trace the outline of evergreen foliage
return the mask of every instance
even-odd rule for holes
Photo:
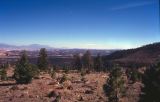
[[[140,96],[140,101],[138,102],[160,102],[160,63],[157,64],[152,66],[146,70],[142,79],[142,84],[143,82],[144,86],[142,89],[142,94]]]
[[[29,64],[29,67],[33,76],[34,77],[38,77],[40,72],[39,67],[38,69],[37,65],[33,64]]]
[[[134,84],[136,81],[140,81],[142,76],[142,75],[138,70],[137,68],[130,68],[126,69],[126,74],[129,80],[131,80]]]
[[[101,54],[98,54],[94,61],[94,65],[95,71],[99,71],[98,72],[103,70],[103,64],[102,59],[100,55]]]
[[[119,102],[121,97],[123,97],[125,95],[125,91],[126,91],[124,86],[124,82],[122,74],[123,74],[121,68],[117,67],[115,67],[111,72],[109,76],[109,79],[107,81],[107,85],[103,88],[105,88],[105,91],[108,97],[108,101],[111,102]]]
[[[91,54],[89,50],[87,50],[85,54],[83,56],[83,66],[85,69],[92,70],[91,68],[93,67],[93,60]]]
[[[77,55],[74,55],[74,65],[75,69],[80,70],[82,69],[82,60],[79,54],[75,54]]]
[[[0,79],[3,80],[7,80],[7,76],[6,69],[2,67],[0,69]]]
[[[48,66],[47,52],[45,48],[41,48],[39,54],[38,60],[37,64],[39,69],[42,70],[47,70]]]
[[[16,66],[16,68],[14,72],[14,77],[17,83],[22,84],[26,84],[31,82],[33,76],[32,69],[29,63],[26,52],[24,51],[22,54],[22,55]]]

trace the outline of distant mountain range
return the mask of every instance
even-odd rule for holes
[[[123,50],[116,51],[109,55],[105,57],[106,62],[108,61],[117,62],[124,65],[133,65],[133,66],[137,64],[139,65],[148,64],[149,64],[149,65],[153,63],[157,60],[159,59],[160,61],[160,42],[156,42],[158,43],[149,44],[138,48],[133,49]]]
[[[54,48],[47,45],[34,44],[28,45],[19,46],[15,45],[4,44],[0,43],[0,49],[3,50],[39,50],[40,48],[53,49],[54,49]]]

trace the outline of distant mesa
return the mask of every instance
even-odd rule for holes
[[[28,45],[19,46],[15,45],[12,45],[0,43],[0,50],[39,50],[40,48],[53,49],[54,49],[54,48],[47,45],[34,44]]]

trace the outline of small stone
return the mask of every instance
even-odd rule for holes
[[[69,90],[73,90],[73,87],[72,86],[68,86],[67,89]]]
[[[79,101],[84,101],[83,97],[81,96],[80,95]]]
[[[55,97],[59,96],[59,93],[55,91],[52,91],[47,95],[50,99],[51,97]]]
[[[16,85],[15,85],[11,87],[10,90],[19,90],[19,87]]]
[[[58,83],[54,81],[51,82],[49,82],[48,85],[56,85]]]
[[[91,90],[87,90],[86,89],[85,94],[92,94],[95,93]]]
[[[29,95],[29,98],[34,98],[34,96],[33,95]]]

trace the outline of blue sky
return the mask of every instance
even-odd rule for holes
[[[158,0],[0,0],[0,43],[4,43],[17,45],[40,44],[49,45],[54,47],[81,48],[95,48],[104,49],[127,48],[132,48],[140,46],[146,44],[160,41],[159,18],[159,5]]]

